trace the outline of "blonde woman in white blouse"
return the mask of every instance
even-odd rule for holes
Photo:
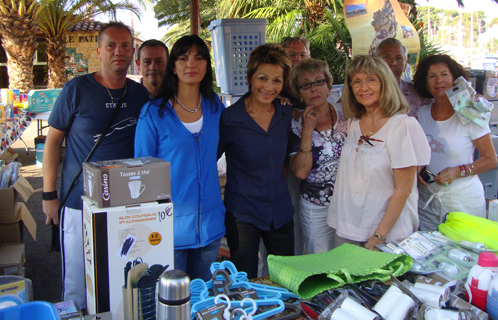
[[[417,167],[428,164],[430,160],[430,150],[424,133],[416,119],[405,114],[409,111],[408,104],[387,64],[378,56],[357,56],[348,66],[342,99],[344,116],[349,117],[348,134],[342,151],[334,193],[329,207],[327,219],[329,226],[336,229],[335,246],[347,243],[363,246],[371,250],[378,244],[403,239],[418,229],[417,203],[418,199],[417,182]]]

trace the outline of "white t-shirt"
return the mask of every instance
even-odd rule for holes
[[[203,122],[203,115],[201,115],[200,119],[194,122],[190,123],[182,122],[183,124],[186,128],[188,130],[192,133],[195,133],[199,132],[202,128]]]
[[[418,119],[425,133],[431,149],[431,161],[427,168],[436,175],[444,169],[450,167],[455,167],[473,162],[473,156],[475,148],[473,141],[491,132],[489,127],[483,128],[472,122],[462,125],[456,113],[447,120],[441,121],[435,121],[431,115],[431,105],[426,105],[419,109]],[[465,179],[456,179],[451,185],[457,185],[464,182]]]
[[[395,189],[395,185],[393,169],[425,165],[430,162],[430,150],[424,138],[425,134],[416,119],[405,114],[398,114],[391,117],[381,129],[371,137],[384,142],[371,141],[373,147],[365,142],[358,146],[361,133],[358,119],[352,119],[342,151],[334,193],[329,207],[327,221],[329,225],[337,230],[337,236],[356,241],[365,242],[374,234],[384,215]],[[417,181],[415,177],[412,190],[397,221],[387,236],[387,242],[406,238],[418,229],[418,198]]]

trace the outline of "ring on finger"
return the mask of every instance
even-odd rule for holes
[[[317,115],[318,114],[314,112],[313,111],[312,116],[316,117]]]
[[[444,186],[448,186],[449,185],[448,182],[444,182]]]

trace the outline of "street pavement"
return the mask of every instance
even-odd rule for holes
[[[60,253],[51,251],[51,227],[45,225],[45,216],[42,210],[42,201],[41,197],[42,187],[42,169],[36,166],[36,154],[35,150],[34,139],[37,135],[37,122],[35,119],[21,136],[28,146],[28,153],[23,143],[19,140],[14,143],[11,147],[20,155],[22,165],[21,169],[21,173],[30,183],[35,191],[26,204],[33,217],[37,224],[36,242],[31,236],[24,226],[23,239],[25,246],[26,260],[25,277],[32,281],[33,289],[33,299],[51,302],[56,302],[61,301],[61,274]],[[46,135],[48,128],[44,132]]]

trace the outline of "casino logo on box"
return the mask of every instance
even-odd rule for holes
[[[154,232],[150,234],[148,238],[150,244],[154,246],[155,246],[161,243],[162,238],[161,234],[157,232]]]

